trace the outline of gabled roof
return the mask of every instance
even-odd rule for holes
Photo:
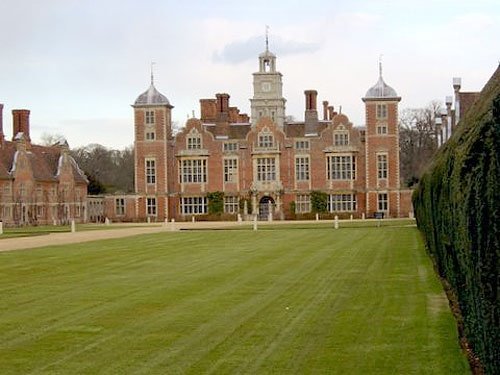
[[[35,181],[58,181],[57,175],[59,164],[59,160],[61,156],[61,147],[49,146],[31,145],[26,153],[29,160]],[[11,174],[17,149],[15,142],[5,141],[2,146],[0,154],[0,179],[12,179],[13,175]],[[68,155],[70,161],[75,182],[80,183],[88,183],[85,174],[81,171],[72,157]]]

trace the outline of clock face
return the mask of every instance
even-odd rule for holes
[[[271,91],[271,83],[269,82],[263,82],[262,85],[262,89],[264,92],[268,92]]]

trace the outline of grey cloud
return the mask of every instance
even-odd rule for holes
[[[228,44],[220,51],[215,52],[213,56],[213,62],[219,62],[238,63],[249,60],[253,60],[257,54],[264,51],[265,47],[265,43],[264,38],[260,36],[256,36],[246,40],[238,41]],[[285,40],[279,37],[275,37],[273,36],[270,41],[270,50],[280,56],[291,55],[305,53],[311,53],[320,49],[320,43],[312,43],[289,40]]]

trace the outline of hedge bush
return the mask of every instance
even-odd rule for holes
[[[435,260],[439,272],[449,283],[457,297],[463,320],[463,332],[471,348],[480,361],[486,374],[500,374],[499,283],[500,223],[500,66],[483,90],[479,99],[465,115],[451,138],[439,151],[431,167],[424,175],[412,197],[418,226],[423,233],[430,253]]]

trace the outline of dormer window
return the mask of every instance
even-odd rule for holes
[[[268,129],[264,129],[260,134],[259,132],[258,141],[258,146],[262,148],[268,148],[273,147],[274,143],[274,138],[272,134]]]
[[[148,124],[154,124],[155,122],[155,114],[153,110],[146,110],[145,113],[145,123]]]
[[[295,146],[296,150],[309,150],[310,148],[309,140],[298,140],[295,142]]]
[[[193,129],[188,135],[186,140],[187,144],[187,149],[190,150],[197,150],[202,148],[201,136],[196,129]]]
[[[345,146],[349,145],[349,132],[347,131],[338,131],[334,133],[334,142],[335,146]]]
[[[237,151],[238,149],[238,143],[236,142],[225,142],[223,145],[223,150],[224,152],[228,152]]]

